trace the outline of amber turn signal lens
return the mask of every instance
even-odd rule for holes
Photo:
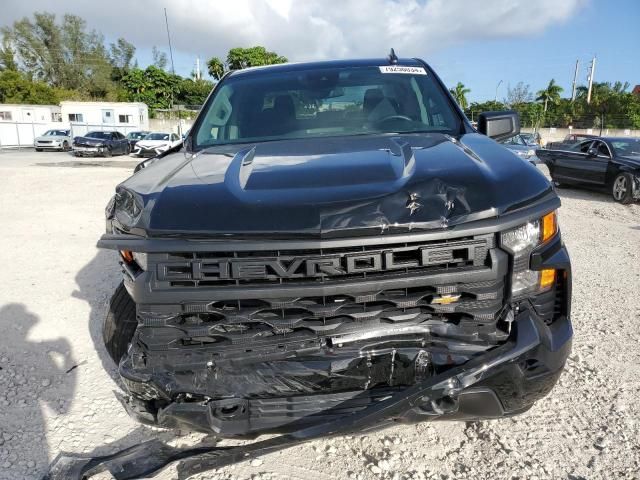
[[[542,237],[541,241],[545,242],[556,234],[557,230],[557,219],[556,212],[554,211],[545,215],[542,219]]]
[[[133,259],[133,254],[131,251],[127,250],[122,250],[124,251],[120,251],[121,255],[126,262],[129,263],[133,262],[134,258]]]
[[[540,278],[540,289],[542,290],[547,289],[553,286],[555,282],[556,278],[556,269],[545,269],[541,271]]]

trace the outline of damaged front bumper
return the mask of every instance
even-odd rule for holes
[[[394,393],[347,416],[343,414],[325,418],[311,425],[293,422],[289,433],[248,444],[228,447],[206,446],[178,448],[153,440],[101,457],[61,454],[53,462],[45,480],[78,480],[91,477],[94,473],[107,471],[120,480],[150,477],[177,460],[177,479],[187,479],[196,474],[271,453],[319,438],[365,432],[381,428],[395,421],[417,421],[433,419],[468,418],[499,416],[520,411],[507,408],[500,401],[488,402],[489,398],[501,397],[505,401],[508,396],[525,399],[521,406],[525,408],[533,401],[546,394],[555,383],[571,348],[572,329],[568,317],[549,325],[527,312],[523,312],[515,319],[513,334],[507,342],[481,357],[424,380],[399,392]],[[516,406],[507,401],[506,405],[511,408]]]
[[[570,320],[565,316],[548,325],[530,309],[516,315],[509,341],[461,365],[434,376],[439,382],[425,390],[425,394],[438,392],[420,399],[411,399],[414,393],[426,380],[413,386],[398,388],[383,387],[366,390],[335,393],[239,400],[235,398],[194,402],[185,397],[182,402],[173,402],[154,412],[150,410],[148,402],[138,399],[140,393],[156,395],[158,391],[151,377],[139,376],[131,367],[131,359],[127,358],[120,366],[120,372],[129,389],[139,395],[120,399],[130,415],[140,422],[170,428],[185,427],[202,431],[215,432],[219,437],[253,436],[262,433],[287,433],[306,427],[348,418],[388,403],[390,399],[406,399],[408,403],[386,418],[376,418],[375,428],[382,428],[393,422],[408,423],[436,420],[472,420],[510,416],[526,411],[538,400],[548,394],[556,383],[571,349],[572,331]]]

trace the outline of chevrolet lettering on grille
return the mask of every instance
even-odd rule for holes
[[[325,276],[329,277],[368,272],[375,272],[426,267],[472,261],[474,265],[483,260],[487,252],[485,242],[479,242],[456,246],[428,246],[411,249],[379,251],[350,254],[343,254],[312,256],[288,256],[264,258],[215,258],[195,259],[182,262],[162,262],[157,264],[157,277],[159,281],[206,280],[284,279]]]

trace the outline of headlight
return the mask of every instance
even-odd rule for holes
[[[558,232],[556,211],[552,211],[538,220],[532,221],[513,229],[501,233],[501,244],[503,248],[513,255],[512,297],[520,297],[529,293],[544,291],[551,287],[555,281],[555,270],[546,270],[538,271],[530,270],[530,256],[532,251],[552,238]]]
[[[143,208],[141,199],[132,192],[124,188],[118,188],[115,197],[115,212],[114,214],[117,219],[123,226],[130,227],[136,223],[140,217]]]

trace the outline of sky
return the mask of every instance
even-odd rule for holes
[[[144,66],[151,62],[151,50],[154,45],[168,53],[163,7],[167,9],[176,73],[189,76],[199,55],[203,65],[212,55],[224,58],[229,48],[262,45],[293,61],[386,56],[392,46],[400,57],[419,57],[427,61],[450,88],[459,81],[472,90],[468,96],[470,101],[501,100],[507,95],[507,88],[523,81],[533,92],[544,88],[552,77],[565,89],[564,96],[570,96],[575,64],[579,60],[578,84],[586,84],[589,62],[596,56],[595,81],[628,81],[632,86],[640,83],[640,0],[170,0],[112,0],[105,2],[78,0],[3,0],[0,27],[37,11],[51,11],[53,5],[57,14],[72,13],[83,17],[89,26],[103,33],[107,42],[123,37],[136,45],[139,65]]]

